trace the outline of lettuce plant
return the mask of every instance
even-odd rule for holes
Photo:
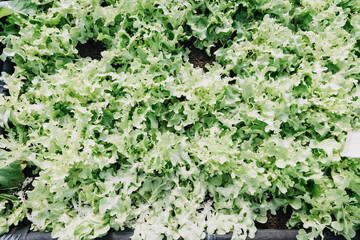
[[[134,228],[133,239],[202,239],[207,234],[233,232],[233,240],[254,237],[256,232],[255,222],[266,223],[268,210],[272,213],[290,206],[293,211],[288,228],[300,228],[298,239],[315,239],[328,229],[349,239],[353,238],[360,225],[360,160],[340,157],[347,132],[360,129],[360,13],[359,1],[352,0],[250,0],[236,1],[162,0],[15,0],[12,6],[23,4],[25,11],[15,11],[2,24],[1,42],[6,45],[1,58],[10,58],[16,66],[13,75],[3,73],[2,78],[11,96],[0,96],[0,125],[7,133],[0,138],[0,170],[20,162],[37,168],[38,173],[30,189],[14,194],[11,199],[0,198],[0,233],[8,232],[10,226],[26,217],[31,221],[33,231],[52,231],[52,237],[60,239],[90,239],[105,235],[111,229]],[[206,66],[207,72],[188,63],[190,50],[182,43],[194,40],[194,47],[210,53],[214,46],[222,46],[215,51],[215,62]],[[81,58],[76,47],[91,40],[101,42],[106,46],[101,59]]]

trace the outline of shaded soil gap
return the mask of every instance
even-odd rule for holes
[[[32,191],[34,189],[33,182],[37,176],[38,178],[39,176],[39,170],[36,166],[32,165],[33,166],[26,166],[22,171],[26,180],[28,177],[29,179],[26,185],[23,186],[22,190],[26,193],[26,191]],[[27,198],[26,194],[25,196]]]
[[[286,210],[286,213],[281,209],[277,211],[278,212],[274,215],[271,214],[269,210],[267,213],[267,218],[268,218],[267,222],[263,224],[261,223],[256,222],[255,225],[258,229],[288,229],[286,225],[286,224],[291,217],[292,213],[292,209],[289,205]]]
[[[191,38],[191,39],[180,43],[180,45],[184,47],[185,48],[189,48],[190,51],[189,56],[189,62],[196,68],[202,68],[206,73],[209,69],[206,68],[206,64],[208,64],[212,65],[215,61],[215,51],[221,47],[221,43],[217,43],[214,47],[211,48],[210,52],[210,56],[208,56],[208,55],[204,49],[202,50],[199,49],[194,46],[195,38]]]
[[[106,7],[111,5],[107,2],[105,1],[104,1],[99,5],[102,7]]]
[[[89,39],[86,43],[82,44],[83,43],[79,43],[76,47],[77,51],[78,49],[78,54],[83,58],[90,57],[91,59],[100,60],[101,60],[102,57],[101,54],[105,49],[106,51],[105,45],[103,42],[94,40],[95,39]]]

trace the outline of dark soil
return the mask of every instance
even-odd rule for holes
[[[35,178],[39,176],[39,169],[35,166],[26,166],[23,170],[24,177],[26,178],[30,178],[31,180],[25,187],[24,185],[22,190],[26,192],[27,191],[32,191],[34,189],[33,182],[35,179]]]
[[[3,32],[4,30],[4,28],[2,26],[6,24],[6,17],[4,17],[0,19],[0,24],[1,22],[0,27],[0,31]]]
[[[215,57],[214,52],[222,46],[219,44],[215,45],[217,46],[211,48],[211,55],[209,56],[204,49],[202,50],[199,49],[194,46],[195,39],[191,39],[191,40],[184,42],[181,43],[181,45],[190,50],[189,57],[189,62],[196,68],[198,67],[203,69],[206,73],[208,70],[205,66],[207,63],[211,65],[213,65],[214,60],[215,62]]]
[[[290,218],[292,214],[292,210],[290,206],[286,209],[286,213],[282,210],[277,211],[276,215],[271,215],[270,211],[267,212],[267,218],[268,218],[267,222],[263,224],[256,222],[256,224],[255,224],[258,229],[288,229],[286,225],[287,222]]]
[[[205,68],[205,66],[208,62],[211,65],[213,65],[213,61],[216,59],[212,56],[209,57],[204,50],[200,50],[195,48],[192,48],[190,53],[189,56],[189,61],[195,68],[198,67],[208,70],[208,69]]]
[[[236,80],[230,80],[228,83],[231,85],[235,84],[236,82]]]
[[[111,5],[105,1],[103,1],[100,6],[102,7],[106,7]]]
[[[80,56],[83,58],[89,57],[93,59],[99,60],[102,58],[101,53],[102,52],[105,50],[106,50],[104,43],[100,41],[95,41],[94,39],[90,39],[85,43],[83,44],[79,43],[76,47]]]

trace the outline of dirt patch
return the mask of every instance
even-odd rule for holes
[[[79,43],[76,47],[77,51],[78,49],[78,54],[83,58],[89,57],[93,59],[99,60],[102,58],[101,53],[102,52],[105,50],[106,50],[104,43],[100,41],[95,41],[94,39],[90,39],[85,43],[83,44]]]
[[[268,218],[267,222],[263,224],[256,222],[256,224],[255,224],[258,229],[288,229],[286,225],[292,214],[292,210],[290,206],[286,209],[286,213],[282,210],[277,211],[276,215],[272,215],[269,210],[267,213],[267,218]]]
[[[203,70],[209,70],[205,67],[208,62],[212,66],[215,59],[213,56],[208,56],[204,50],[201,50],[195,48],[195,47],[189,50],[191,50],[191,51],[189,55],[189,61],[195,68],[198,67],[205,69]]]
[[[6,23],[6,21],[7,17],[4,17],[0,19],[0,31],[3,32],[4,30],[3,25],[7,24]]]
[[[99,5],[102,7],[106,7],[111,5],[107,2],[105,1],[104,1]]]
[[[34,166],[27,166],[23,169],[23,173],[26,180],[27,179],[24,183],[22,187],[22,189],[24,192],[31,191],[34,189],[33,182],[37,176],[38,178],[39,176],[39,170],[36,166],[32,165]],[[24,197],[27,198],[27,196]]]
[[[209,69],[205,68],[206,64],[214,65],[213,64],[215,60],[215,56],[214,52],[222,46],[220,44],[216,44],[216,46],[212,47],[210,51],[210,57],[203,48],[203,50],[197,49],[194,45],[195,39],[191,39],[188,41],[182,42],[181,45],[186,48],[189,48],[190,51],[189,56],[189,62],[196,68],[202,68],[206,73]]]
[[[235,80],[231,80],[227,83],[230,85],[232,85],[236,83],[236,80],[234,79]]]

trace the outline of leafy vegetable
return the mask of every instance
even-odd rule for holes
[[[347,132],[360,129],[360,51],[360,4],[354,0],[341,1],[333,0],[302,1],[284,0],[205,1],[189,0],[178,1],[66,0],[15,0],[12,5],[37,6],[9,15],[0,39],[6,46],[1,57],[11,59],[16,65],[14,73],[2,75],[11,96],[0,96],[0,127],[5,127],[6,135],[0,138],[1,168],[23,160],[39,169],[39,175],[32,184],[33,190],[25,190],[26,198],[20,198],[12,208],[8,200],[0,201],[0,233],[8,231],[9,226],[26,217],[31,221],[35,230],[52,231],[52,236],[61,239],[90,239],[105,235],[110,229],[121,230],[127,227],[134,229],[133,239],[202,239],[206,234],[234,232],[233,239],[253,238],[256,232],[255,222],[267,222],[267,210],[272,213],[290,206],[293,210],[288,228],[301,228],[297,239],[314,239],[328,229],[349,239],[353,238],[360,225],[360,160],[340,157]],[[206,65],[208,72],[189,63],[190,50],[186,42],[193,42],[194,47],[214,55],[216,62]],[[90,41],[103,43],[107,49],[101,52],[102,59],[81,58],[77,46]]]
[[[12,164],[11,164],[4,168],[0,169],[0,188],[9,188],[16,187],[20,185],[21,185],[24,180],[24,178],[20,164],[21,163],[16,162]]]
[[[3,1],[1,2],[0,3],[0,18],[13,14],[15,12],[23,14],[34,14],[36,10],[37,9],[33,9],[37,6],[36,5],[29,3],[28,3],[25,1]]]

